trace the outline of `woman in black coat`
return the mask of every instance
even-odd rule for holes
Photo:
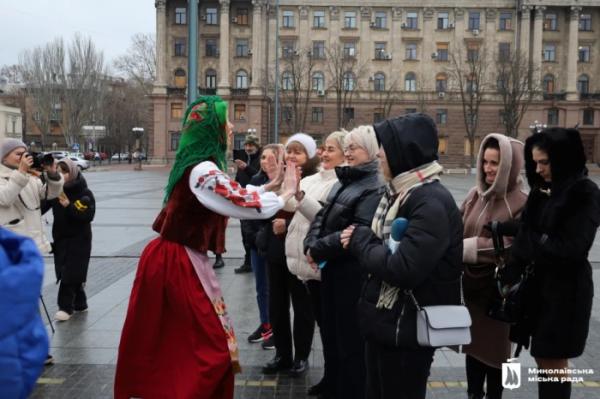
[[[349,255],[341,246],[340,237],[342,230],[352,224],[369,225],[381,196],[382,182],[378,176],[377,144],[374,132],[371,126],[361,126],[348,133],[344,141],[344,153],[348,166],[336,167],[336,173],[339,181],[332,188],[324,208],[317,214],[304,241],[305,251],[311,260],[317,264],[326,262],[321,275],[322,326],[321,330],[327,374],[333,378],[328,378],[323,397],[328,398],[364,398],[364,388],[365,378],[364,343],[359,333],[356,306],[364,276],[356,259]]]
[[[64,321],[69,319],[74,311],[85,311],[88,307],[84,286],[86,281],[92,242],[91,222],[95,213],[95,199],[79,169],[75,163],[68,158],[64,158],[58,164],[58,169],[65,179],[64,192],[58,198],[48,201],[43,207],[43,213],[52,207],[54,218],[52,231],[54,260],[57,279],[60,283],[58,294],[58,304],[59,310],[55,316],[55,320]]]
[[[568,366],[568,359],[580,356],[584,350],[589,327],[593,293],[592,269],[587,259],[600,221],[600,193],[596,184],[586,177],[585,158],[582,142],[578,131],[574,129],[552,128],[527,138],[525,149],[526,172],[531,190],[523,214],[519,231],[514,241],[511,259],[500,277],[503,284],[509,285],[517,281],[527,266],[533,273],[525,285],[526,301],[525,312],[521,319],[511,330],[511,340],[529,348],[540,369],[555,369],[561,373],[548,376],[559,378],[566,375],[564,371]],[[570,398],[571,382],[539,381],[539,398]]]

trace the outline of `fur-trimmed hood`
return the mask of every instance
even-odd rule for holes
[[[504,198],[508,192],[521,188],[523,182],[521,177],[520,172],[524,165],[524,144],[520,141],[498,133],[491,133],[484,137],[481,143],[477,160],[477,188],[478,192],[481,197],[489,198],[493,195],[499,198]],[[490,185],[485,182],[485,175],[483,172],[483,159],[485,144],[492,139],[497,139],[500,149],[500,162],[494,183]]]

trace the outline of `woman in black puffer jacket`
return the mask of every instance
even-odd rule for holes
[[[365,394],[365,374],[364,343],[359,333],[356,307],[364,274],[359,267],[358,261],[347,253],[341,246],[340,235],[343,229],[353,224],[370,225],[382,193],[381,188],[383,184],[379,177],[376,157],[378,146],[372,126],[362,126],[353,130],[345,137],[344,148],[347,166],[336,167],[336,172],[339,182],[334,185],[328,197],[326,206],[318,213],[305,240],[305,251],[311,260],[318,264],[327,262],[321,273],[322,323],[321,329],[327,373],[331,376],[324,393],[325,398],[331,397],[348,399],[357,398],[363,399]]]
[[[531,346],[530,351],[540,369],[554,370],[553,374],[544,377],[558,378],[569,375],[564,371],[568,366],[568,359],[580,356],[584,350],[589,328],[593,294],[592,269],[587,258],[600,222],[600,192],[596,184],[587,178],[586,161],[583,147],[579,132],[575,129],[551,128],[527,138],[525,149],[526,172],[531,191],[524,209],[519,230],[512,247],[511,258],[501,275],[502,284],[510,285],[516,282],[527,265],[533,273],[525,287],[526,304],[523,318],[511,328],[511,340],[526,347]],[[550,398],[569,399],[571,391],[571,382],[545,381],[538,382],[540,399]]]

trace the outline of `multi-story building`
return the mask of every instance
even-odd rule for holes
[[[0,103],[0,138],[8,137],[12,138],[23,139],[22,120],[22,116],[20,108],[8,106]]]
[[[181,121],[186,105],[188,18],[198,18],[198,94],[219,94],[230,101],[230,116],[239,140],[248,131],[255,131],[266,142],[273,139],[275,58],[279,56],[280,114],[279,134],[282,141],[299,125],[290,121],[300,117],[294,104],[286,103],[290,91],[301,85],[301,96],[308,97],[306,105],[300,101],[307,118],[299,126],[319,139],[343,125],[371,124],[385,116],[420,110],[429,113],[437,122],[440,133],[440,150],[442,161],[449,165],[463,165],[469,150],[462,104],[451,70],[453,53],[469,60],[482,56],[487,67],[486,82],[496,82],[494,67],[498,55],[517,50],[528,59],[536,82],[542,90],[533,100],[520,125],[519,137],[526,137],[534,120],[549,126],[580,126],[589,161],[600,161],[600,30],[600,3],[596,0],[462,0],[456,1],[438,0],[352,1],[280,0],[279,15],[275,13],[274,0],[230,1],[200,1],[198,16],[189,16],[186,0],[156,0],[157,25],[157,78],[152,98],[154,119],[150,152],[157,163],[173,159],[179,141]],[[478,115],[478,136],[503,130],[501,101],[494,93],[495,84],[488,84]],[[341,76],[337,76],[334,61],[336,48],[340,49],[341,58],[353,60]],[[289,69],[305,69],[309,63],[310,74],[299,84]],[[344,100],[339,102],[340,92],[336,77],[340,79]]]

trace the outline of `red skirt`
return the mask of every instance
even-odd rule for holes
[[[148,399],[233,399],[234,378],[230,356],[224,330],[210,300],[206,294],[185,249],[182,245],[158,238],[149,243],[142,254],[133,286],[126,318],[120,342],[115,380],[115,399],[139,398]]]

